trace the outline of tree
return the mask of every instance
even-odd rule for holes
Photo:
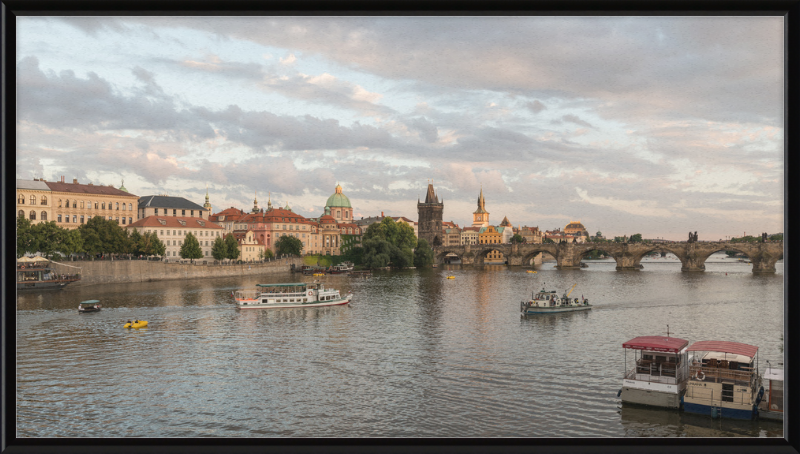
[[[271,250],[267,248],[264,248],[259,251],[259,256],[258,254],[259,260],[261,260],[262,261],[273,258],[273,254]]]
[[[518,244],[525,243],[526,239],[518,233],[516,233],[511,237],[510,242],[513,244]]]
[[[141,244],[142,236],[138,231],[138,229],[132,228],[130,234],[128,237],[130,245],[130,251],[135,257],[143,253],[141,248]]]
[[[417,244],[417,239],[411,227],[405,223],[397,223],[390,217],[385,217],[381,222],[370,225],[365,232],[363,243],[363,264],[370,268],[386,267],[390,262],[394,268],[402,268],[410,266],[414,261],[413,249]]]
[[[111,220],[107,220],[100,216],[94,216],[89,219],[86,224],[80,226],[78,230],[80,231],[83,238],[83,247],[85,251],[92,254],[103,253],[123,253],[128,252],[130,245],[128,236],[116,221]]]
[[[433,245],[434,247],[438,247],[442,245],[442,242],[439,236],[440,235],[436,235],[433,240]]]
[[[232,234],[228,234],[225,238],[224,242],[225,242],[226,249],[225,258],[235,260],[239,258],[240,252],[238,242]]]
[[[414,266],[418,268],[428,266],[432,264],[434,259],[433,255],[433,251],[425,239],[419,239],[417,245],[416,249],[414,251]]]
[[[158,238],[157,233],[154,231],[150,233],[151,250],[150,250],[152,255],[160,256],[163,257],[166,252],[166,247],[164,243]]]
[[[639,243],[643,241],[642,235],[639,233],[632,235],[629,240],[631,242]]]
[[[198,259],[203,257],[203,253],[198,240],[190,231],[185,236],[183,243],[180,248],[179,255],[184,259],[188,258],[193,263],[193,259]]]
[[[783,241],[783,234],[781,233],[777,233],[779,234],[774,234],[769,236],[768,239],[771,241]]]
[[[302,241],[294,236],[285,235],[276,240],[275,243],[276,253],[279,255],[295,255],[300,256],[303,248]]]
[[[212,256],[215,260],[220,261],[227,258],[227,246],[225,240],[221,237],[217,237],[214,241],[212,246],[211,253]]]
[[[55,251],[59,250],[64,236],[64,229],[56,225],[56,221],[50,221],[37,224],[32,227],[33,234],[37,240],[39,251],[47,257],[51,257]]]
[[[551,243],[549,244],[555,243],[555,241],[549,238],[545,237],[542,242],[545,244]]]
[[[363,263],[364,248],[361,246],[356,246],[348,249],[342,256],[343,261],[347,261],[351,262],[355,265],[362,265]]]
[[[378,237],[373,237],[363,241],[364,247],[363,263],[366,268],[382,268],[388,266],[391,259],[391,254],[393,246],[385,239]]]
[[[31,221],[23,217],[18,217],[16,223],[17,246],[16,253],[17,258],[21,257],[26,253],[34,253],[39,250],[37,238],[32,228]]]
[[[83,245],[83,238],[78,230],[65,230],[61,234],[59,251],[68,256],[79,253],[84,252]]]

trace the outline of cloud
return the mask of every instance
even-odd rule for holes
[[[561,117],[562,120],[568,122],[572,123],[589,128],[595,128],[591,124],[583,120],[576,116],[571,114],[568,114]]]
[[[666,218],[675,216],[675,214],[664,208],[660,207],[658,203],[651,200],[626,200],[604,197],[590,197],[587,191],[577,187],[575,189],[581,201],[591,204],[634,215],[640,216]]]
[[[526,107],[531,111],[538,114],[539,113],[547,108],[545,105],[538,100],[533,100],[535,101],[525,103],[525,107]]]

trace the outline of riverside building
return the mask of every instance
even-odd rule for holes
[[[30,220],[31,224],[53,221],[52,200],[52,191],[45,182],[38,179],[30,180],[26,180],[16,179],[16,196],[17,200],[16,209],[18,218],[25,218]]]
[[[65,183],[63,175],[60,182],[45,182],[51,191],[53,219],[60,228],[75,229],[84,224],[92,217],[100,216],[105,219],[112,220],[123,226],[132,224],[136,217],[135,209],[138,205],[139,196],[129,193],[122,184],[119,189],[109,185],[80,184],[76,178],[72,183]]]
[[[137,220],[150,216],[195,217],[208,219],[208,212],[206,208],[182,197],[171,197],[165,194],[161,195],[151,195],[139,197],[137,207],[138,207]]]
[[[130,233],[133,228],[143,235],[149,232],[154,232],[166,247],[165,259],[169,261],[181,260],[180,250],[187,233],[192,233],[198,240],[204,258],[212,258],[211,251],[215,239],[222,236],[222,228],[218,224],[195,217],[180,217],[153,215],[136,221],[126,227]]]

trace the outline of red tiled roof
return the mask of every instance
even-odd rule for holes
[[[232,207],[226,209],[222,211],[211,215],[208,219],[216,220],[222,215],[227,217],[229,216],[233,217],[234,216],[242,216],[245,214],[242,210]]]
[[[152,215],[128,225],[127,228],[134,227],[153,227],[186,228],[193,228],[222,229],[221,226],[213,222],[199,218],[189,217],[179,217]],[[180,220],[185,221],[185,225],[181,224]],[[164,223],[160,222],[160,220],[166,221]]]
[[[661,352],[678,353],[690,343],[686,340],[672,337],[660,336],[641,336],[623,343],[623,348]]]
[[[109,186],[55,182],[45,182],[52,192],[53,191],[81,194],[93,194],[102,195],[132,197],[137,199],[137,205],[139,196],[121,190],[110,186]]]

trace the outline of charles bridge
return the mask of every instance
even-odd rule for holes
[[[540,253],[548,253],[556,259],[558,269],[579,269],[582,258],[593,250],[601,251],[615,259],[617,270],[639,270],[641,258],[652,252],[665,252],[675,254],[681,262],[681,271],[705,271],[705,260],[712,254],[721,251],[735,251],[746,255],[753,264],[752,273],[775,273],[775,263],[783,257],[783,242],[749,243],[715,242],[677,242],[673,243],[601,243],[481,244],[434,247],[435,262],[442,265],[449,256],[457,255],[463,265],[483,265],[487,254],[496,250],[503,254],[508,265],[517,266],[528,264]]]

